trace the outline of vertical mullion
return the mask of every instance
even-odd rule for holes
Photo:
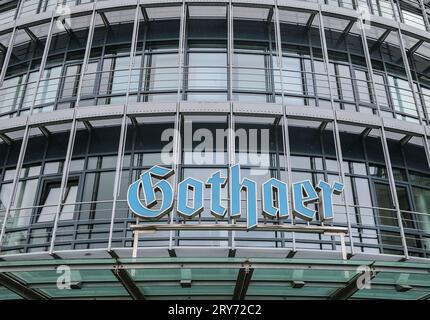
[[[94,30],[96,10],[95,9],[95,3],[93,7],[86,46],[84,57],[82,64],[78,86],[76,98],[76,102],[75,107],[73,111],[73,117],[70,130],[67,150],[63,168],[63,172],[60,189],[60,196],[56,211],[49,252],[52,255],[54,251],[54,244],[58,227],[59,216],[65,196],[65,191],[67,184],[69,173],[71,160],[74,146],[77,127],[77,123],[76,116],[80,101],[81,90],[84,77],[90,54],[92,41]]]
[[[39,89],[40,83],[42,79],[45,69],[47,58],[49,54],[51,39],[52,41],[52,36],[54,25],[55,18],[54,17],[54,12],[53,12],[51,17],[50,24],[47,37],[43,54],[41,61],[38,77],[35,87],[35,90],[30,109],[30,115],[33,114],[34,109],[36,102]]]
[[[345,175],[344,164],[339,131],[337,120],[337,113],[335,109],[334,100],[331,84],[331,76],[330,72],[328,51],[327,46],[325,34],[325,30],[321,6],[320,6],[318,15],[319,19],[319,24],[321,43],[323,55],[324,60],[326,68],[327,76],[329,83],[329,91],[331,104],[333,111],[333,129],[336,157],[339,173],[339,177],[344,185],[346,180]],[[354,247],[351,224],[348,208],[349,199],[346,193],[344,193],[344,204],[347,221],[348,231],[350,243],[351,254],[354,255]]]
[[[228,33],[228,41],[229,79],[230,77],[229,86],[229,106],[230,108],[228,120],[228,151],[229,167],[227,171],[228,181],[231,181],[230,173],[230,169],[235,163],[235,131],[233,101],[233,72],[234,42],[233,7],[232,0],[229,0],[227,13]],[[228,205],[229,211],[228,216],[230,224],[236,221],[231,219],[231,183],[228,183],[228,192],[229,198]],[[236,245],[235,242],[235,231],[231,231],[231,250],[235,250]]]
[[[174,127],[173,150],[173,167],[174,171],[173,182],[173,199],[177,198],[176,197],[176,192],[179,180],[178,181],[179,172],[178,172],[181,159],[181,133],[180,135],[181,125],[180,121],[181,119],[180,111],[181,91],[181,84],[183,76],[183,64],[185,40],[185,33],[186,17],[185,13],[186,9],[186,4],[185,0],[183,0],[181,6],[180,23],[178,56],[179,60],[178,67],[177,93],[176,110]],[[170,231],[169,240],[169,249],[172,250],[173,242],[174,231]],[[176,211],[175,207],[172,211],[170,218],[170,223],[174,223],[174,218]]]
[[[82,87],[85,75],[87,71],[89,59],[90,59],[91,48],[94,34],[95,26],[95,19],[96,13],[95,4],[94,2],[90,25],[89,26],[88,37],[85,51],[84,58],[81,69],[79,81],[77,90],[75,108],[79,107],[82,91]]]
[[[402,35],[400,23],[399,22],[397,32],[398,34],[399,42],[403,61],[408,80],[409,86],[412,94],[420,124],[423,124],[423,120],[422,118],[423,114],[423,110],[420,110],[419,104],[420,106],[419,99],[416,93],[415,87],[410,69],[410,65],[409,63],[405,45],[403,39],[403,35]]]
[[[393,11],[393,15],[395,20],[399,22],[401,22],[403,21],[401,9],[396,4],[393,0],[389,0]]]
[[[2,243],[5,232],[7,221],[11,210],[11,206],[13,205],[16,195],[20,174],[24,160],[24,158],[28,141],[30,128],[29,129],[28,120],[29,116],[27,116],[26,123],[19,155],[15,171],[14,179],[12,184],[11,193],[6,209],[2,226],[0,233],[0,253],[2,248]]]
[[[289,136],[288,123],[288,119],[286,113],[286,105],[284,95],[285,91],[284,88],[283,65],[282,43],[280,27],[279,12],[278,1],[276,0],[275,7],[275,34],[277,53],[277,58],[281,88],[282,113],[283,122],[282,126],[284,154],[286,163],[284,169],[287,173],[288,187],[289,205],[291,209],[291,221],[294,223],[295,220],[292,213],[292,191],[291,187],[292,179],[291,163],[290,148]],[[296,252],[295,233],[296,232],[292,232],[292,250]],[[285,233],[283,233],[283,237],[285,238]]]
[[[371,87],[371,92],[373,96],[374,102],[376,106],[377,110],[377,114],[379,117],[380,113],[380,108],[378,100],[376,91],[376,87],[374,79],[374,75],[372,63],[370,55],[367,41],[367,37],[365,29],[365,25],[362,17],[359,17],[359,25],[360,23],[359,29],[361,30],[362,44],[368,71],[369,83]]]
[[[422,14],[422,17],[424,21],[425,27],[427,31],[430,31],[430,24],[427,18],[427,16],[425,6],[423,0],[419,0],[419,3]]]
[[[131,82],[132,79],[131,74],[134,63],[139,25],[140,0],[137,0],[136,8],[133,27],[133,31],[131,43],[130,54],[130,58],[128,68],[128,79],[125,105],[123,107],[123,114],[121,122],[121,127],[117,157],[115,176],[114,182],[112,207],[110,228],[109,230],[108,249],[109,253],[111,250],[115,216],[120,187],[122,173],[123,163],[127,134],[127,113],[129,101]]]
[[[390,157],[388,145],[385,131],[384,122],[382,118],[382,125],[380,129],[383,151],[386,163],[389,183],[390,185],[392,199],[394,203],[400,231],[401,240],[404,252],[405,259],[409,259],[409,255],[405,236],[402,218],[397,193],[395,181]]]
[[[4,217],[3,224],[0,233],[0,245],[1,245],[4,235],[7,222],[11,209],[11,207],[15,199],[17,189],[21,170],[23,164],[29,137],[30,129],[28,122],[29,117],[27,115],[25,128],[22,142],[18,159],[16,167],[16,170],[12,186],[11,193]],[[51,37],[52,37],[52,31],[54,22],[54,18],[52,14],[50,24],[45,46],[43,55],[40,67],[38,80],[35,91],[32,104],[30,110],[30,114],[31,116],[35,102],[37,91],[46,61],[49,50]]]
[[[19,4],[17,10],[15,14],[15,24],[16,22],[16,21],[20,16],[22,12],[24,5],[24,4],[26,0],[19,0]]]
[[[407,245],[405,239],[403,226],[403,222],[401,219],[401,214],[395,185],[393,172],[392,171],[391,162],[384,128],[383,126],[379,129],[381,133],[381,138],[380,138],[383,149],[384,157],[387,168],[390,189],[392,200],[394,204],[399,223],[402,244],[404,252],[405,257],[408,258],[408,252]],[[367,43],[367,38],[362,18],[360,18],[361,29],[361,33],[363,38],[363,44],[365,47],[366,60],[368,65],[369,72],[369,76],[370,80],[373,90],[372,90],[377,108],[378,115],[380,116],[380,108],[378,100],[376,91],[376,87],[373,76],[373,67],[372,67],[370,55]]]
[[[428,139],[427,132],[426,128],[424,126],[424,134],[422,138],[423,138],[425,152],[428,166],[429,170],[430,168],[430,147]]]
[[[7,49],[4,60],[2,69],[0,75],[0,88],[2,87],[3,83],[10,60],[10,59],[13,49],[17,31],[17,28],[14,26],[11,37],[9,41],[8,49]]]

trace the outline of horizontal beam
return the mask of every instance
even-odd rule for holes
[[[172,224],[168,223],[164,224],[157,223],[155,224],[144,224],[132,225],[131,228],[134,231],[173,231],[180,230],[211,231],[215,230],[222,231],[246,231],[248,230],[246,225],[236,224]],[[294,225],[290,224],[274,225],[259,224],[251,231],[270,231],[293,232],[316,233],[323,234],[328,233],[332,234],[345,235],[348,233],[348,229],[343,227],[319,226],[305,225]]]

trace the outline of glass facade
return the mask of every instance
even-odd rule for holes
[[[345,192],[334,199],[335,217],[329,226],[347,228],[346,247],[349,256],[395,259],[430,259],[430,36],[430,5],[422,1],[352,0],[346,1],[309,1],[301,8],[296,2],[248,4],[232,2],[201,3],[193,2],[146,3],[138,1],[121,4],[110,1],[70,1],[20,0],[0,4],[0,257],[31,253],[57,255],[80,250],[87,252],[131,250],[133,246],[132,225],[148,223],[138,219],[128,208],[126,198],[128,186],[155,164],[176,170],[169,181],[176,187],[179,182],[190,177],[205,181],[216,171],[228,178],[230,165],[241,164],[241,177],[255,180],[259,186],[271,177],[290,183],[309,179],[315,186],[320,180],[344,182]],[[179,256],[182,249],[224,250],[226,257],[233,257],[244,248],[257,256],[266,249],[283,252],[317,252],[323,256],[338,255],[342,249],[341,240],[333,235],[278,231],[230,231],[215,229],[211,231],[174,230],[145,233],[138,240],[138,249],[165,249],[171,257]],[[193,220],[185,219],[174,211],[159,221],[166,224],[245,224],[245,218],[230,217],[229,191],[227,186],[220,195],[228,214],[217,219],[210,212],[210,192],[205,190],[203,211]],[[196,294],[229,296],[239,271],[233,269],[222,272],[207,271],[207,276],[224,278],[225,286],[195,288]],[[272,288],[264,283],[273,280],[266,270],[258,269],[248,290],[248,296],[271,296]],[[151,273],[136,273],[134,281],[150,295],[162,296],[180,289],[175,287],[150,287]],[[112,289],[88,287],[88,296],[128,296],[109,271],[105,280]],[[291,217],[280,221],[267,219],[262,213],[262,198],[259,190],[257,202],[259,223],[266,226],[282,224],[325,225],[317,220],[310,223]],[[300,295],[322,297],[336,292],[334,288],[305,289]],[[184,276],[177,269],[164,276],[170,281]],[[0,286],[0,297],[14,298],[13,294]],[[29,283],[34,280],[28,272],[16,276]],[[196,270],[192,278],[204,280],[204,270]],[[289,290],[280,289],[274,296],[290,296]],[[47,285],[44,294],[54,296],[58,293]],[[63,5],[71,12],[65,19],[60,13]],[[377,278],[382,284],[391,275],[382,273]],[[248,209],[242,196],[242,213]],[[356,274],[352,273],[340,281],[346,282]]]

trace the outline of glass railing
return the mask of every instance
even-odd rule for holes
[[[54,242],[55,250],[91,249],[107,247],[110,234],[113,200],[69,203],[61,210]],[[352,229],[352,238],[357,252],[394,254],[403,255],[402,239],[396,209],[367,206],[348,205],[349,217]],[[9,212],[1,249],[2,254],[6,254],[47,251],[52,241],[55,214],[59,204],[52,205],[12,208]],[[241,246],[274,247],[277,242],[282,243],[288,248],[293,246],[297,249],[328,250],[340,251],[340,238],[311,234],[285,232],[284,237],[280,238],[273,232],[255,232],[251,233],[237,233],[235,239]],[[402,210],[401,213],[408,249],[412,255],[423,256],[430,253],[430,214]],[[117,200],[112,237],[113,247],[132,247],[132,238],[131,225],[146,222],[136,220],[127,208],[126,200]],[[177,240],[185,245],[200,246],[226,246],[227,233],[219,231],[212,234],[204,234],[197,232],[184,232],[176,234]],[[138,246],[169,246],[169,231],[146,234]],[[347,218],[341,213],[345,211],[345,204],[335,203],[335,211],[339,213],[334,222],[325,225],[347,227]],[[214,218],[203,214],[200,218],[185,222],[178,218],[183,223],[216,223]],[[42,208],[52,213],[47,220],[38,221]],[[260,222],[266,224],[273,223],[260,217]],[[293,223],[307,225],[305,221],[297,220]],[[157,223],[169,223],[167,218]],[[346,244],[349,245],[350,238],[346,237]],[[218,221],[217,223],[229,223],[227,218],[224,222]],[[72,219],[64,219],[64,217],[75,217]],[[319,221],[311,224],[321,224]],[[4,216],[4,209],[0,215]]]

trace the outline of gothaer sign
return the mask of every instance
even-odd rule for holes
[[[235,218],[240,218],[242,214],[241,205],[241,197],[242,191],[246,191],[246,228],[250,230],[258,226],[257,183],[249,178],[241,178],[240,165],[235,165],[230,168],[230,181],[218,171],[213,173],[205,182],[192,178],[187,178],[179,183],[176,195],[176,210],[180,216],[191,219],[204,210],[204,188],[211,188],[210,211],[213,216],[221,218],[227,214],[227,207],[223,205],[221,194],[229,182],[229,197],[230,217]],[[129,186],[127,197],[129,207],[137,216],[147,220],[158,220],[172,211],[174,204],[174,189],[167,179],[174,174],[174,170],[159,166],[155,166],[141,174],[140,178]],[[309,179],[291,184],[292,210],[291,214],[295,217],[308,221],[314,220],[317,212],[308,205],[318,201],[318,216],[321,221],[332,220],[334,215],[333,202],[333,196],[342,193],[344,186],[339,182],[328,183],[321,180],[314,187]],[[284,219],[290,216],[290,210],[288,204],[289,192],[288,185],[284,182],[272,177],[261,185],[262,213],[268,219]],[[157,192],[161,197],[156,197]]]

